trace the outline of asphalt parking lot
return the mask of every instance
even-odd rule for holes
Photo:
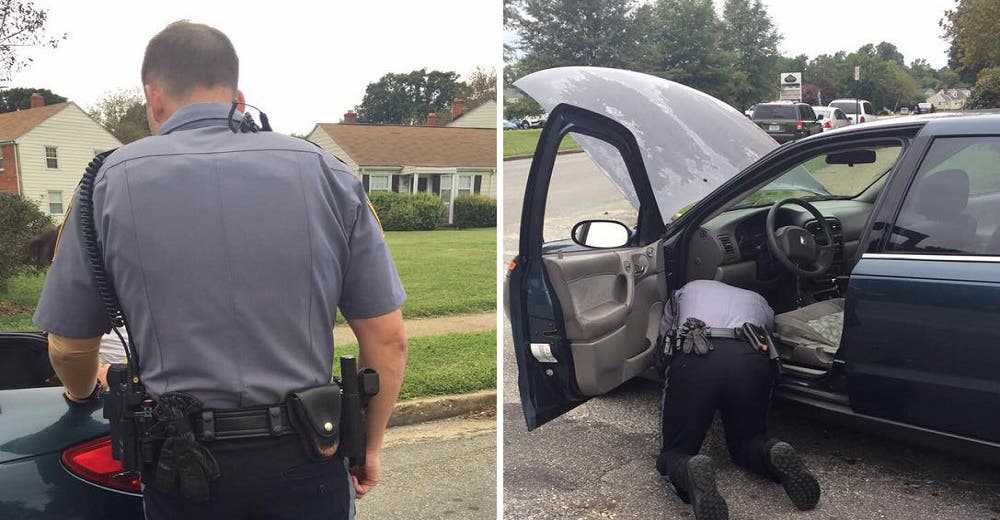
[[[510,323],[505,320],[503,372],[504,432],[504,517],[513,519],[646,518],[693,518],[690,507],[680,502],[652,465],[660,443],[658,431],[660,384],[647,380],[633,380],[607,395],[592,400],[535,431],[526,432],[517,389],[517,371],[510,334]],[[818,508],[807,513],[795,510],[779,486],[733,466],[728,460],[720,423],[714,424],[701,451],[717,461],[720,491],[727,497],[732,519],[1000,519],[1000,468],[946,453],[856,431],[809,418],[793,405],[777,403],[770,416],[771,432],[796,446],[820,481],[824,491]],[[575,182],[552,185],[548,212],[561,215],[555,226],[563,230],[566,222],[595,217],[589,196],[605,197],[610,184],[581,153],[565,163]],[[530,160],[504,163],[504,253],[509,260],[516,251],[521,201]]]

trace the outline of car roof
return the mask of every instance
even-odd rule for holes
[[[1000,135],[1000,109],[979,110],[952,112],[939,112],[931,114],[912,115],[899,117],[885,117],[871,122],[844,127],[805,138],[810,139],[822,136],[828,136],[834,133],[843,134],[869,130],[877,128],[891,128],[923,124],[922,134],[939,136],[969,134],[993,134]]]

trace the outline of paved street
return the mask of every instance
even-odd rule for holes
[[[475,520],[496,518],[496,419],[493,414],[471,418],[458,418],[393,428],[388,431],[382,456],[383,472],[381,482],[372,493],[357,502],[358,519],[399,520],[430,519]]]
[[[553,518],[693,518],[690,507],[680,502],[652,466],[659,444],[658,430],[660,385],[646,380],[635,380],[605,396],[596,398],[535,431],[526,432],[517,390],[517,370],[513,355],[509,321],[505,321],[503,372],[504,432],[504,517],[512,519]],[[797,447],[817,475],[824,490],[818,509],[803,513],[794,509],[780,487],[735,467],[728,460],[720,424],[716,421],[702,450],[715,459],[719,467],[720,490],[728,499],[732,519],[1000,519],[1000,470],[966,459],[809,419],[790,405],[779,405],[771,412],[771,430]],[[504,257],[511,258],[516,250],[521,200],[529,161],[509,161],[504,164]],[[587,194],[578,195],[581,189],[601,191],[607,182],[580,153],[571,168],[580,180],[572,185],[554,185],[549,204],[566,201],[561,211],[585,217]]]

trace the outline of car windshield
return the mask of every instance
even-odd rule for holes
[[[758,105],[753,112],[753,119],[798,119],[795,105]]]
[[[830,107],[834,108],[838,108],[842,110],[845,114],[849,114],[853,115],[857,113],[857,108],[864,103],[860,101],[856,103],[853,101],[848,102],[837,102],[831,103]]]
[[[795,166],[762,188],[751,193],[733,207],[734,209],[767,206],[786,198],[795,197],[810,201],[854,198],[862,193],[891,170],[901,150],[900,145],[894,145],[867,149],[876,153],[874,162],[862,164],[828,164],[828,154],[816,156]]]
[[[830,115],[831,111],[830,110],[826,110],[819,108],[814,108],[814,111],[817,117],[817,120],[821,120],[826,118]]]

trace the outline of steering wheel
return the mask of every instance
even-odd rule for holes
[[[795,274],[807,277],[815,277],[823,274],[831,267],[834,257],[835,246],[829,224],[822,215],[812,204],[797,198],[788,198],[775,203],[767,213],[766,228],[768,248],[772,255],[785,267]],[[775,221],[779,208],[789,204],[797,205],[808,211],[820,223],[827,245],[823,246],[817,244],[814,236],[804,228],[797,226],[784,226],[775,230]]]

